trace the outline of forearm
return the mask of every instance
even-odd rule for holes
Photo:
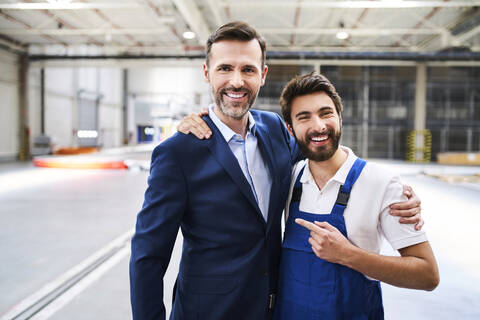
[[[163,301],[163,278],[164,268],[161,267],[161,263],[151,261],[150,259],[137,260],[133,255],[130,262],[130,292],[132,312],[132,317],[134,320],[139,319],[166,319],[165,309]]]
[[[429,244],[425,242],[412,247],[417,247],[413,251],[421,251],[422,255],[403,255],[399,257],[391,256],[385,256],[370,252],[357,247],[353,246],[340,262],[340,263],[357,271],[367,276],[398,287],[427,290],[433,290],[438,284],[439,280],[438,269]]]

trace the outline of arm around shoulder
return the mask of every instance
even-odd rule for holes
[[[283,119],[277,114],[278,119],[280,123],[280,127],[283,135],[290,151],[290,155],[292,160],[292,164],[296,163],[301,160],[305,159],[305,157],[301,151],[295,139],[288,131],[285,123]]]
[[[176,238],[181,220],[185,210],[187,198],[187,194],[185,178],[172,148],[163,143],[154,150],[152,157],[150,175],[143,205],[141,210],[137,216],[136,230],[131,245],[132,249],[130,263],[130,288],[133,319],[165,319],[165,308],[163,302],[163,277],[168,266],[171,254]]]

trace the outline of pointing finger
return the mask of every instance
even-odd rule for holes
[[[318,226],[310,222],[300,218],[296,218],[295,221],[298,224],[313,232],[320,233],[324,233],[325,231],[323,230]]]
[[[325,229],[329,231],[335,231],[336,229],[336,228],[327,222],[321,222],[315,221],[314,223],[321,228]]]

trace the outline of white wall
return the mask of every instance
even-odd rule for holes
[[[100,102],[99,111],[99,126],[102,137],[102,144],[106,147],[120,146],[122,143],[123,134],[122,125],[122,104],[123,82],[122,80],[123,74],[122,70],[118,68],[103,68],[99,70],[99,91],[103,96]]]
[[[99,140],[104,148],[119,147],[122,142],[122,116],[121,112],[122,102],[122,77],[121,69],[113,68],[57,67],[59,68],[47,67],[45,71],[45,134],[51,137],[56,148],[76,146],[76,130],[78,130],[78,91],[87,92],[89,97],[101,96],[99,107]],[[29,85],[30,125],[33,138],[41,133],[40,116],[41,103],[40,98],[40,68],[29,68]]]
[[[180,93],[189,93],[197,91],[203,91],[203,89],[208,88],[207,84],[204,82],[202,66],[199,62],[198,68],[197,66],[192,67],[188,66],[183,67],[181,66],[156,67],[150,68],[135,68],[129,70],[129,91],[134,92]]]
[[[146,124],[133,120],[135,113],[133,109],[137,103],[157,105],[168,105],[169,107],[166,113],[172,116],[181,116],[188,113],[197,112],[202,108],[207,107],[210,100],[209,84],[205,83],[203,75],[202,64],[198,62],[198,66],[172,66],[145,68],[135,68],[129,69],[128,81],[129,91],[129,116],[128,131],[133,134],[133,141],[136,141],[137,136],[136,124]],[[158,122],[152,116],[150,125]]]
[[[148,99],[152,102],[164,102],[165,99],[170,100],[177,98],[181,102],[186,100],[186,105],[182,107],[182,103],[177,104],[179,108],[187,107],[183,111],[190,112],[195,111],[202,107],[206,107],[205,103],[209,102],[209,85],[205,83],[201,64],[199,62],[198,66],[187,66],[183,67],[179,66],[157,67],[151,68],[140,68],[130,69],[128,82],[129,86],[129,93],[134,94],[138,98]],[[196,101],[196,96],[200,96],[200,101]]]
[[[18,89],[18,59],[16,55],[0,49],[0,160],[12,160],[16,158],[19,152],[19,112]]]
[[[118,67],[113,68],[61,66],[63,67],[45,67],[45,133],[50,136],[57,147],[67,147],[76,145],[75,133],[78,128],[78,91],[87,92],[89,96],[101,95],[99,110],[99,141],[104,148],[108,148],[121,146],[123,135],[122,128],[123,70]],[[129,130],[134,136],[132,140],[136,142],[136,121],[132,118],[134,114],[132,109],[135,104],[135,99],[140,99],[147,102],[156,103],[168,100],[173,111],[187,113],[198,111],[202,107],[206,107],[210,100],[209,86],[204,82],[201,63],[196,66],[170,66],[146,68],[133,68],[128,70],[129,102]],[[40,135],[40,69],[37,65],[29,68],[29,106],[31,138]]]
[[[51,138],[56,147],[65,147],[72,146],[74,141],[74,120],[73,116],[76,103],[75,96],[74,80],[75,72],[70,68],[47,68],[45,71],[45,134]]]

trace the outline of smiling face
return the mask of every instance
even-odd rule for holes
[[[324,92],[316,92],[311,94],[296,97],[292,102],[291,109],[291,114],[292,126],[288,125],[289,132],[295,136],[301,150],[307,158],[318,162],[330,159],[338,149],[339,143],[341,136],[341,119],[331,98]]]
[[[262,53],[258,40],[254,39],[249,41],[228,40],[224,40],[213,43],[210,53],[209,62],[203,66],[206,82],[210,83],[212,98],[215,104],[215,109],[224,117],[240,120],[244,118],[257,97],[260,87],[264,85],[266,73],[268,69],[265,65],[262,69]]]

